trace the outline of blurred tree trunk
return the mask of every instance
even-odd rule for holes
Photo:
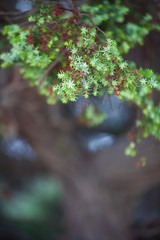
[[[59,104],[52,107],[46,104],[44,98],[39,96],[35,88],[30,88],[26,81],[22,81],[19,74],[19,81],[18,78],[17,69],[15,69],[16,76],[14,81],[5,87],[0,97],[0,119],[11,133],[19,134],[26,138],[31,144],[40,159],[42,159],[55,176],[61,181],[64,188],[64,203],[65,223],[71,240],[117,240],[130,239],[129,226],[130,216],[135,200],[142,191],[160,181],[159,172],[159,164],[158,160],[160,151],[157,144],[154,147],[154,152],[148,151],[149,162],[145,168],[135,169],[135,159],[134,161],[124,156],[124,149],[128,142],[122,137],[108,150],[92,156],[86,156],[84,152],[78,148],[73,134],[75,126],[74,121],[69,121],[62,117],[60,111]],[[148,140],[146,143],[141,145],[140,148],[148,148],[152,142]]]
[[[46,104],[44,98],[39,96],[35,88],[30,88],[25,80],[23,82],[17,68],[7,77],[13,80],[10,83],[3,87],[0,93],[0,120],[6,127],[7,132],[11,134],[19,134],[28,140],[36,152],[38,156],[61,182],[64,188],[64,219],[70,240],[127,240],[132,238],[132,232],[130,231],[131,215],[136,200],[141,193],[155,184],[160,182],[159,170],[160,164],[160,151],[158,143],[153,146],[153,151],[149,150],[152,146],[152,139],[142,143],[139,147],[140,150],[148,151],[147,154],[149,160],[145,168],[136,169],[135,164],[136,160],[130,159],[124,156],[124,147],[128,144],[126,140],[122,135],[107,151],[101,152],[92,156],[86,156],[85,152],[78,148],[74,135],[75,123],[66,119],[61,116],[59,104],[52,107]],[[140,63],[144,62],[144,56],[141,57]]]

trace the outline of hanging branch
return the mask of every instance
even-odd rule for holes
[[[45,70],[43,74],[37,82],[38,84],[39,82],[41,89],[43,86],[43,84],[42,84],[49,73],[59,62],[59,59],[56,59],[53,63],[52,62],[46,70]],[[67,51],[67,49],[64,49],[60,54],[63,56]]]
[[[79,16],[85,16],[89,18],[93,26],[91,26],[97,29],[97,30],[107,37],[107,35],[103,32],[105,31],[103,31],[97,26],[95,26],[94,22],[90,15],[89,15],[85,13],[80,13]]]

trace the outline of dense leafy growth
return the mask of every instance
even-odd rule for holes
[[[152,22],[152,16],[147,12],[144,13],[144,15],[136,9],[136,11],[130,6],[123,5],[121,0],[115,0],[112,4],[109,0],[104,0],[101,4],[97,4],[93,5],[84,4],[81,6],[81,10],[88,13],[92,18],[92,20],[96,26],[99,26],[106,34],[109,37],[116,39],[119,45],[119,51],[122,53],[127,53],[134,45],[138,43],[142,45],[144,41],[144,36],[146,36],[151,30],[155,29],[159,30],[160,26]],[[90,22],[90,18],[89,20],[86,16],[86,20],[89,25]]]
[[[141,118],[137,120],[137,126],[134,135],[139,139],[153,135],[160,140],[160,105],[155,105],[152,96],[153,87],[160,91],[160,84],[157,76],[150,69],[136,69],[134,64],[130,64],[122,58],[121,54],[126,52],[137,43],[142,44],[144,36],[150,32],[153,28],[159,30],[159,26],[151,23],[152,18],[149,14],[145,14],[141,19],[138,25],[129,21],[125,21],[126,16],[131,10],[129,7],[123,6],[119,0],[114,3],[104,0],[102,4],[90,6],[86,4],[81,6],[81,14],[77,11],[63,8],[58,5],[43,6],[37,14],[29,17],[30,26],[23,28],[16,25],[5,26],[3,33],[7,36],[12,47],[9,53],[5,53],[1,54],[2,66],[7,67],[13,64],[19,64],[24,77],[30,80],[31,85],[36,85],[41,93],[46,95],[48,103],[55,103],[58,97],[65,103],[69,101],[75,101],[80,96],[88,98],[90,94],[97,96],[102,89],[108,94],[114,94],[119,98],[135,102],[142,110]],[[135,155],[133,144],[131,144],[125,154]],[[139,18],[139,14],[135,17]]]

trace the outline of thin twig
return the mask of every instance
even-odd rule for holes
[[[90,15],[89,15],[85,13],[80,13],[79,16],[84,16],[88,17],[93,25],[94,27],[95,25]]]
[[[103,31],[97,26],[95,26],[96,29],[106,36],[106,38],[108,38],[106,34],[103,32],[105,31]]]
[[[12,12],[0,12],[0,15],[3,16],[17,16],[22,15],[29,12],[29,10],[21,12],[18,11]]]
[[[75,8],[73,4],[72,0],[67,0],[68,4],[70,5],[72,10],[75,10]]]
[[[143,75],[144,76],[139,76],[139,78],[135,81],[137,82],[142,78],[145,76]]]
[[[54,67],[58,64],[59,60],[60,59],[56,59],[51,65],[50,63],[50,66],[45,70],[43,74],[37,82],[40,83],[41,87],[42,87],[41,83],[44,81],[48,74],[52,69]],[[65,49],[59,54],[64,55],[66,53],[67,49]]]
[[[4,16],[4,20],[9,24],[13,24],[12,18],[11,20],[8,16]]]
[[[107,37],[107,35],[103,32],[105,31],[103,31],[97,26],[95,26],[94,22],[90,15],[89,15],[85,13],[80,13],[79,16],[84,16],[88,17],[93,25],[93,27],[94,27],[104,35]]]

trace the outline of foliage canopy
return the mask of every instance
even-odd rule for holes
[[[35,14],[30,16],[28,26],[22,27],[15,25],[5,26],[3,33],[7,37],[11,45],[11,51],[1,54],[2,66],[5,67],[15,64],[21,65],[21,71],[24,77],[30,80],[30,85],[38,87],[40,93],[46,95],[48,103],[55,103],[57,99],[61,99],[64,104],[70,101],[76,101],[79,96],[83,96],[87,99],[91,93],[96,96],[102,93],[115,94],[118,98],[133,102],[140,107],[142,113],[140,118],[137,120],[135,134],[139,140],[143,137],[153,136],[160,140],[160,104],[155,105],[153,98],[153,89],[160,90],[159,76],[154,74],[151,69],[136,69],[134,62],[130,63],[123,59],[122,54],[126,53],[138,43],[143,44],[144,36],[154,29],[159,30],[160,26],[152,23],[152,17],[147,11],[143,16],[138,12],[135,13],[131,7],[123,5],[121,0],[117,0],[113,1],[103,0],[102,4],[94,4],[90,5],[86,4],[81,5],[80,10],[76,7],[72,8],[63,7],[62,5],[54,4],[41,6],[40,10]],[[135,155],[133,144],[125,152],[130,155]],[[127,20],[129,15],[131,20]],[[134,23],[139,20],[138,24]]]

